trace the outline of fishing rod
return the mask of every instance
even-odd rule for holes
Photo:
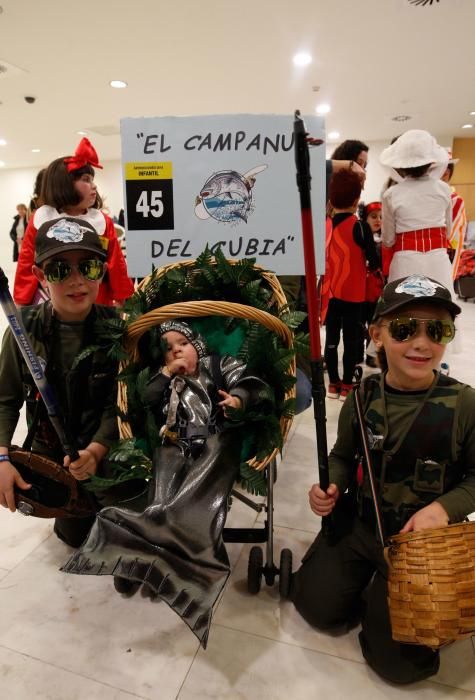
[[[297,176],[297,185],[299,189],[305,270],[305,278],[310,340],[312,394],[316,429],[318,470],[320,487],[325,493],[329,485],[328,455],[326,425],[326,417],[324,373],[319,326],[319,302],[318,298],[314,238],[311,199],[311,182],[309,144],[308,136],[300,111],[296,109],[294,120],[294,135],[295,157]],[[321,140],[312,139],[311,143],[318,145],[322,144]],[[327,519],[322,518],[322,527]]]
[[[0,305],[4,312],[14,337],[46,408],[49,419],[55,430],[65,454],[69,456],[72,462],[80,458],[77,450],[68,438],[63,424],[55,395],[53,389],[47,380],[44,370],[44,361],[36,355],[24,326],[23,321],[10,293],[8,285],[8,279],[0,266]]]

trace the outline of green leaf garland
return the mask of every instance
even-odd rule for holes
[[[191,266],[177,266],[160,275],[157,270],[153,270],[148,283],[125,302],[124,311],[128,320],[109,319],[96,321],[96,337],[101,348],[106,348],[110,357],[122,360],[129,358],[123,346],[128,326],[148,311],[172,303],[200,300],[222,300],[249,305],[275,315],[292,330],[299,327],[306,315],[287,306],[279,309],[271,288],[252,258],[242,259],[231,265],[219,247],[213,256],[207,246]],[[270,401],[275,407],[274,415],[258,411],[238,412],[232,415],[233,426],[242,432],[243,454],[238,481],[249,493],[262,495],[266,493],[265,473],[251,468],[245,461],[254,455],[260,461],[275,448],[282,449],[283,443],[279,421],[282,416],[289,418],[294,414],[295,400],[284,397],[297,381],[288,371],[296,350],[287,348],[277,335],[258,323],[242,319],[213,317],[216,322],[201,318],[184,319],[208,341],[206,330],[211,328],[212,343],[216,348],[240,346],[236,356],[247,365],[247,373],[260,377],[269,387],[262,396],[263,405],[268,407]],[[109,454],[110,479],[91,478],[92,487],[101,488],[133,478],[149,478],[151,473],[151,457],[154,447],[161,443],[155,418],[144,406],[143,394],[151,373],[150,365],[157,366],[160,361],[160,345],[156,328],[152,328],[143,336],[139,345],[140,361],[127,364],[118,379],[126,384],[127,408],[120,416],[131,424],[134,439],[121,439]],[[296,346],[297,351],[308,355],[308,334],[298,333]],[[94,350],[88,347],[81,355],[85,356]]]

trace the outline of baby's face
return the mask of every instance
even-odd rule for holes
[[[169,331],[162,336],[162,340],[165,345],[165,362],[170,371],[174,374],[195,375],[198,364],[198,354],[195,348],[187,338],[182,334],[176,331]]]

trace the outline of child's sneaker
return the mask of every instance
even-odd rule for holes
[[[334,384],[332,383],[329,384],[327,390],[327,394],[326,394],[328,398],[337,399],[339,398],[340,394],[341,387],[341,383],[339,382]]]
[[[340,390],[339,399],[341,401],[345,401],[346,398],[350,391],[352,390],[353,386],[352,384],[346,384],[342,383],[341,386]]]

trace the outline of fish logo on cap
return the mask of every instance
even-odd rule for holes
[[[76,222],[73,222],[64,220],[60,220],[53,225],[47,232],[46,236],[49,238],[53,238],[62,243],[78,243],[82,241],[84,237],[84,232],[89,231],[87,227],[82,226]]]
[[[408,277],[400,284],[395,288],[395,293],[402,294],[407,294],[416,297],[431,297],[436,295],[438,287],[443,288],[442,285],[437,284],[429,278],[419,275],[412,275]]]

